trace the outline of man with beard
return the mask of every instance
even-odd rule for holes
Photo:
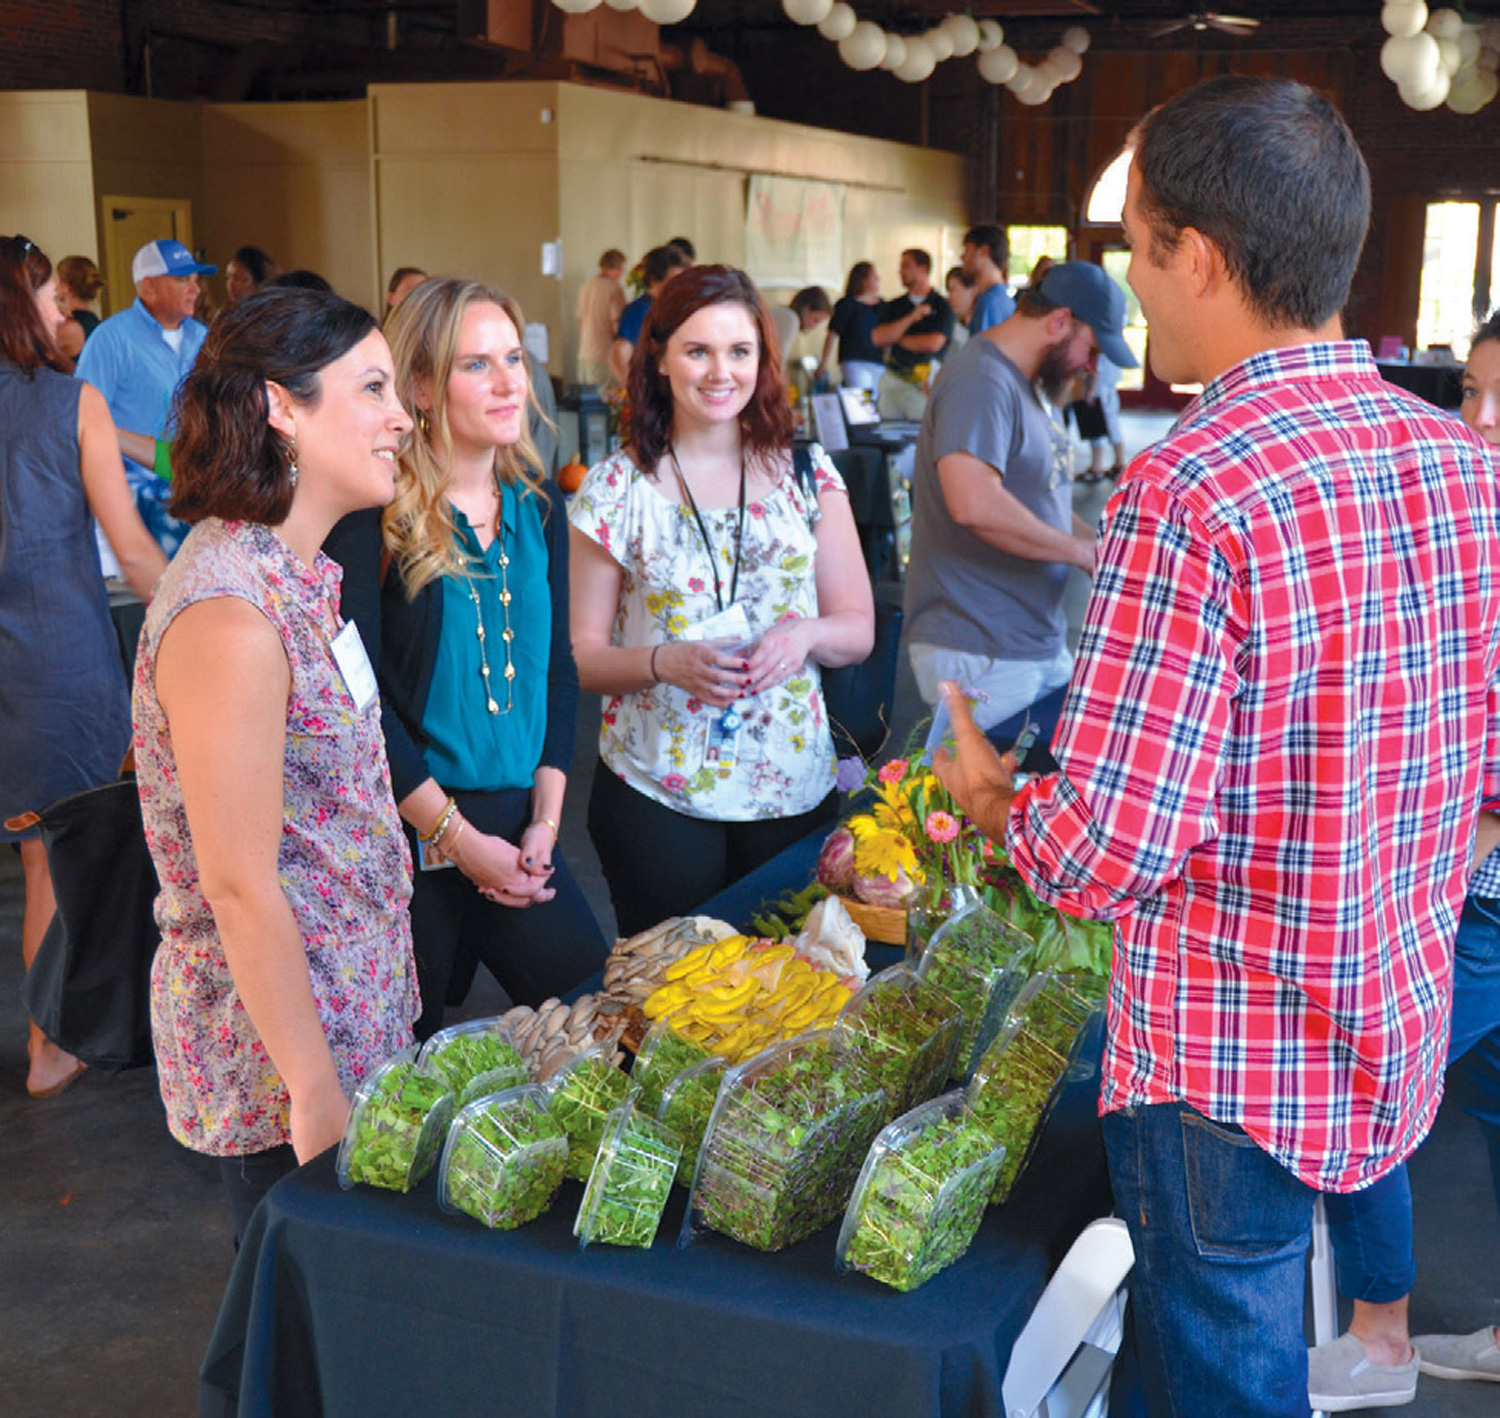
[[[950,361],[934,388],[918,440],[913,480],[912,545],[905,600],[908,646],[918,690],[929,705],[936,705],[941,680],[952,680],[978,694],[977,723],[1009,742],[1034,706],[1045,743],[1055,722],[1072,668],[1062,599],[1070,566],[1093,574],[1094,531],[1072,513],[1071,469],[1056,454],[1052,423],[1033,385],[1039,384],[1054,402],[1064,398],[1076,374],[1092,369],[1100,349],[1125,367],[1136,362],[1122,335],[1125,295],[1100,267],[1076,260],[1051,266],[1038,288],[1023,290],[1013,315],[977,335]]]

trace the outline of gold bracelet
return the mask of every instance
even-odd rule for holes
[[[434,845],[448,825],[453,815],[457,810],[457,804],[453,797],[449,796],[446,801],[446,805],[432,829],[427,833],[418,833],[419,840],[426,845]]]
[[[553,831],[555,840],[560,836],[560,828],[558,823],[554,820],[545,816],[540,816],[533,819],[533,824],[539,824],[548,826]]]
[[[467,823],[466,818],[459,816],[457,828],[450,843],[438,849],[446,859],[451,861],[455,860],[454,855],[458,842]]]

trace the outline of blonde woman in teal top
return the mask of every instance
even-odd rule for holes
[[[414,1032],[424,1039],[439,1028],[457,962],[467,953],[486,963],[515,1002],[533,1004],[572,988],[599,968],[607,951],[598,925],[556,846],[576,720],[577,678],[569,636],[567,517],[556,488],[544,482],[526,418],[532,398],[522,342],[522,312],[507,295],[481,283],[444,278],[426,281],[407,297],[387,323],[401,397],[414,410],[417,427],[399,461],[394,501],[380,514],[358,514],[338,527],[326,549],[344,565],[343,612],[358,623],[378,671],[394,792],[417,863],[411,918],[423,1012]]]

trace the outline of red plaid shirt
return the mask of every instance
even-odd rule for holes
[[[1500,795],[1500,526],[1495,476],[1482,443],[1458,421],[1383,383],[1363,343],[1326,343],[1258,354],[1219,377],[1184,412],[1174,433],[1134,462],[1109,506],[1078,661],[1054,750],[1064,772],[1035,780],[1019,793],[1008,829],[1011,858],[1039,896],[1070,913],[1117,922],[1101,1110],[1181,1100],[1218,1121],[1237,1123],[1300,1179],[1321,1190],[1352,1191],[1384,1174],[1426,1135],[1442,1091],[1454,938],[1479,800]]]

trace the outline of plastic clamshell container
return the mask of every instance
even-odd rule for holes
[[[962,1009],[964,1020],[950,1078],[965,1081],[1004,1022],[1005,1014],[1027,978],[1027,963],[1035,949],[1032,940],[983,904],[974,903],[953,915],[936,930],[921,957],[917,972],[924,981],[946,991]]]
[[[646,1034],[631,1071],[630,1080],[639,1093],[638,1105],[646,1112],[655,1114],[660,1105],[664,1089],[682,1071],[711,1057],[711,1050],[675,1031],[668,1020],[658,1020]]]
[[[336,1159],[338,1185],[347,1190],[360,1183],[406,1192],[422,1180],[432,1167],[453,1113],[454,1097],[441,1080],[423,1071],[416,1061],[416,1050],[413,1046],[393,1056],[364,1079],[357,1088]]]
[[[1103,1001],[1084,997],[1077,988],[1085,983],[1078,976],[1047,971],[1032,977],[1012,1005],[1012,1013],[1025,1016],[1025,1028],[1055,1052],[1068,1059],[1068,1079],[1088,1078],[1095,1070],[1096,1060],[1083,1054],[1084,1043],[1092,1024],[1103,1012]]]
[[[676,1181],[684,1186],[690,1186],[699,1153],[725,1073],[732,1066],[723,1056],[714,1056],[684,1070],[668,1083],[663,1091],[656,1117],[680,1138],[683,1150],[678,1164]]]
[[[493,1229],[512,1229],[534,1219],[548,1208],[565,1172],[569,1144],[563,1131],[547,1111],[542,1091],[535,1086],[523,1086],[480,1098],[460,1109],[450,1126],[439,1163],[437,1195],[443,1211],[466,1214]]]
[[[456,1106],[460,1109],[480,1097],[526,1085],[531,1081],[525,1060],[515,1048],[511,1034],[496,1018],[463,1022],[438,1031],[426,1041],[417,1057],[418,1066],[440,1078],[456,1094]]]
[[[858,1178],[837,1240],[836,1267],[841,1272],[858,1271],[902,1291],[916,1288],[965,1254],[976,1235],[1005,1156],[1005,1147],[989,1135],[966,1104],[962,1090],[955,1090],[919,1105],[885,1127],[872,1146]]]
[[[701,1229],[712,1229],[763,1251],[775,1251],[804,1239],[836,1219],[846,1204],[866,1151],[886,1118],[885,1094],[825,1030],[802,1035],[771,1048],[730,1070],[723,1080],[698,1158],[682,1244],[687,1244]]]
[[[997,1205],[1005,1202],[1031,1158],[1057,1098],[1068,1079],[1068,1059],[1027,1029],[1024,1012],[1013,1012],[977,1068],[965,1093],[969,1106],[992,1137],[1006,1145],[1006,1157],[990,1199]]]
[[[594,1046],[580,1054],[541,1085],[546,1091],[548,1111],[561,1127],[569,1140],[569,1153],[565,1175],[579,1181],[587,1181],[610,1113],[625,1102],[631,1090],[628,1077],[609,1062],[609,1056],[602,1047]]]
[[[636,1106],[634,1098],[609,1116],[573,1228],[582,1249],[595,1242],[648,1249],[654,1241],[684,1147],[676,1133]]]
[[[937,1095],[950,1075],[964,1020],[961,1008],[946,991],[920,979],[912,966],[900,963],[872,977],[847,1003],[833,1028],[842,1047],[849,1051],[886,1091],[889,1114],[894,1117]]]
[[[1106,1013],[1109,981],[1106,977],[1083,971],[1059,971],[1054,977],[1061,988],[1067,991],[1076,1002],[1076,1009],[1083,1015],[1070,1054],[1070,1080],[1084,1080],[1091,1078],[1097,1072],[1101,1042],[1092,1033]]]

